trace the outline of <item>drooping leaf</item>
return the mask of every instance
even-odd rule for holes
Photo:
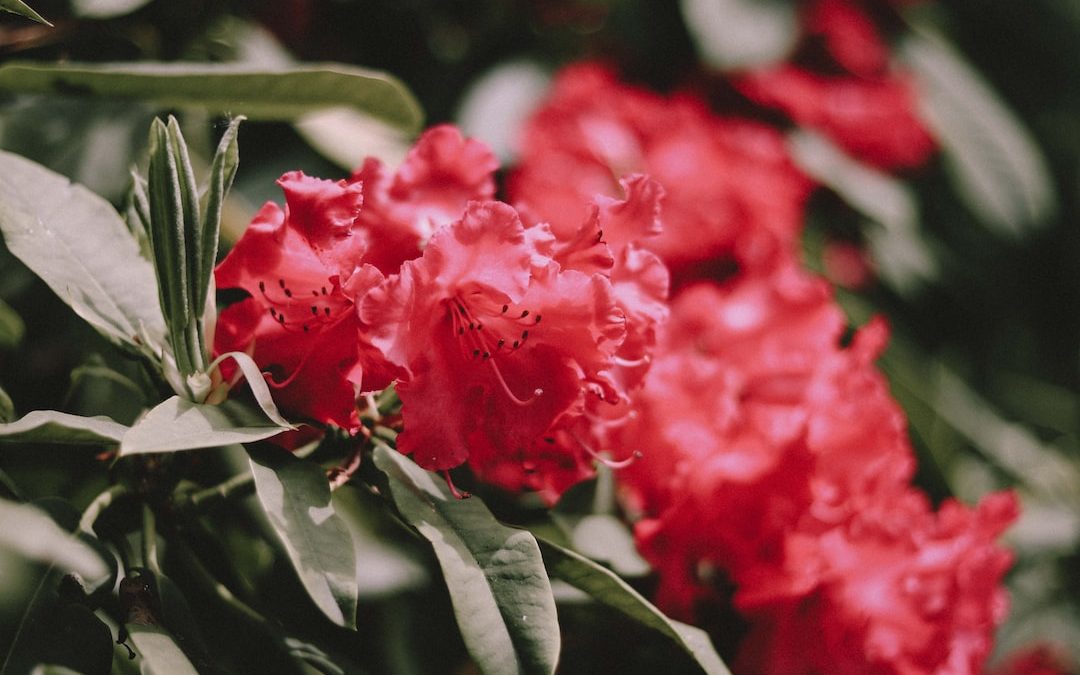
[[[765,65],[781,61],[794,47],[800,34],[795,5],[783,0],[681,0],[680,4],[685,22],[702,60],[711,66],[723,71]]]
[[[293,120],[311,112],[336,107],[347,107],[362,111],[409,133],[418,131],[422,123],[421,108],[406,87],[389,74],[338,63],[309,64],[287,67],[273,67],[189,62],[185,63],[141,63],[69,64],[17,63],[0,66],[0,88],[17,93],[57,93],[148,101],[163,107],[201,106],[218,113],[244,114],[254,119]]]
[[[0,441],[15,442],[84,445],[95,445],[119,443],[129,428],[105,416],[86,417],[55,411],[39,411],[33,411],[16,421],[0,425]]]
[[[899,57],[914,74],[920,112],[941,144],[947,165],[960,196],[971,211],[987,225],[1003,235],[1019,236],[1030,228],[1043,225],[1057,209],[1056,197],[1046,162],[1032,137],[1015,115],[971,65],[941,37],[924,29],[908,32],[899,46]]]
[[[50,26],[54,25],[42,17],[22,0],[0,0],[0,10],[5,11],[23,16],[37,22]]]
[[[808,174],[835,192],[851,207],[871,220],[876,227],[864,232],[874,254],[874,260],[883,279],[898,291],[911,293],[939,276],[938,263],[927,242],[926,236],[920,233],[918,206],[914,193],[901,181],[853,159],[821,135],[805,130],[797,130],[788,135],[788,147],[794,160]]]
[[[0,547],[16,553],[25,558],[59,567],[66,571],[77,573],[87,580],[98,580],[108,575],[109,569],[95,550],[59,526],[45,512],[30,504],[22,504],[0,499]]]
[[[560,637],[554,599],[537,543],[531,533],[505,526],[497,522],[482,502],[475,497],[463,500],[455,498],[441,479],[417,466],[410,459],[379,443],[374,452],[375,466],[388,477],[392,500],[404,519],[431,543],[444,575],[461,633],[468,650],[482,671],[490,675],[509,673],[554,673],[560,649]]]
[[[355,553],[350,533],[344,522],[335,512],[326,474],[319,465],[296,458],[286,450],[249,448],[250,465],[259,500],[271,524],[278,535],[302,583],[313,601],[328,618],[338,625],[354,628],[358,593]]]
[[[539,537],[538,542],[549,572],[553,578],[557,578],[584,592],[597,601],[619,612],[629,618],[655,631],[689,655],[703,673],[730,675],[729,671],[715,650],[706,634],[700,629],[671,620],[612,572],[585,557]]]
[[[0,348],[4,348],[8,349],[16,347],[21,341],[25,330],[25,326],[20,316],[7,303],[0,299]]]
[[[128,623],[126,626],[136,652],[141,658],[141,672],[147,675],[198,675],[198,672],[191,663],[169,633],[160,627]]]
[[[229,352],[218,357],[211,365],[211,369],[225,359],[232,359],[241,370],[256,402],[267,417],[273,422],[283,428],[292,429],[296,428],[281,416],[273,400],[269,387],[258,366],[249,354],[241,352]]]
[[[258,441],[280,433],[291,427],[278,426],[255,414],[240,404],[230,401],[220,405],[197,404],[179,396],[173,396],[155,407],[133,425],[121,438],[120,455],[168,452],[226,446],[232,444]]]
[[[10,251],[42,279],[80,316],[113,342],[144,349],[164,344],[165,324],[157,301],[153,266],[139,254],[138,246],[118,213],[100,197],[35,163],[13,154],[0,151],[0,230]],[[148,339],[156,345],[139,344]]]

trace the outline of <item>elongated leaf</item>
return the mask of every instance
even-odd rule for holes
[[[681,0],[680,5],[685,22],[702,60],[713,67],[724,71],[755,66],[762,66],[781,61],[794,47],[799,36],[797,16],[794,4],[783,0]]]
[[[324,470],[316,464],[297,459],[288,451],[251,448],[249,452],[251,468],[259,500],[310,597],[329,619],[339,625],[354,628],[358,593],[355,551],[349,530],[332,505],[329,484]]]
[[[212,161],[202,227],[193,277],[197,293],[194,300],[194,307],[201,314],[205,309],[218,249],[221,216],[223,203],[232,185],[239,163],[239,153],[237,140],[239,124],[246,118],[239,116],[232,119],[221,139]]]
[[[21,341],[25,330],[25,326],[20,316],[6,303],[0,298],[0,348],[12,348],[17,346]]]
[[[258,366],[250,355],[241,352],[229,352],[218,357],[211,365],[211,369],[226,359],[232,359],[241,370],[253,396],[263,412],[271,421],[283,428],[292,429],[296,428],[281,416],[273,400],[269,387]]]
[[[150,0],[71,0],[71,6],[74,13],[78,16],[96,19],[106,19],[129,14],[148,4]]]
[[[551,577],[560,579],[586,593],[599,602],[616,610],[631,619],[656,631],[691,656],[703,673],[731,675],[729,671],[715,650],[706,634],[699,629],[669,619],[615,574],[585,557],[539,537],[538,542]]]
[[[306,113],[333,107],[348,107],[363,111],[409,133],[418,131],[423,121],[419,105],[404,85],[388,74],[337,63],[311,64],[293,67],[268,67],[231,64],[182,63],[41,64],[37,63],[17,63],[0,67],[0,88],[19,93],[60,93],[149,101],[164,107],[201,106],[214,112],[244,114],[254,119],[294,120]]]
[[[54,25],[42,17],[22,0],[0,0],[0,10],[20,15],[46,25],[51,26]]]
[[[76,572],[89,581],[105,577],[109,571],[106,565],[96,551],[59,526],[43,511],[31,505],[0,500],[0,547],[17,553],[25,558],[57,566],[67,571]]]
[[[15,409],[12,401],[6,391],[0,388],[0,423],[7,423],[12,421],[15,416]]]
[[[141,672],[147,675],[199,675],[197,671],[168,632],[159,627],[136,624],[126,624],[128,630],[136,651],[142,659]]]
[[[110,205],[98,196],[39,165],[16,155],[0,151],[0,230],[9,249],[79,315],[112,341],[141,348],[139,340],[150,339],[158,346],[164,343],[165,324],[156,297],[156,285],[152,265],[140,256],[138,246],[122,219]]]
[[[848,205],[871,220],[878,227],[865,233],[874,253],[874,258],[883,279],[900,292],[911,293],[937,277],[939,272],[936,258],[919,230],[918,204],[912,191],[901,181],[853,159],[823,136],[804,130],[789,133],[788,145],[793,158],[804,171],[838,194]]]
[[[179,451],[223,446],[260,440],[279,434],[287,428],[273,424],[249,411],[241,405],[229,401],[221,405],[197,404],[175,395],[155,407],[133,425],[121,439],[120,454],[124,455]]]
[[[553,673],[557,662],[560,648],[560,635],[552,592],[537,543],[531,533],[501,525],[478,498],[456,499],[441,479],[420,468],[403,455],[381,444],[375,447],[374,464],[388,477],[392,499],[401,514],[432,546],[443,572],[465,644],[482,671],[490,675],[509,673]]]
[[[105,416],[86,417],[55,411],[39,411],[30,412],[19,420],[6,424],[0,424],[0,441],[32,443],[87,445],[119,443],[129,428]]]
[[[1017,236],[1029,228],[1043,224],[1057,207],[1049,171],[1037,145],[1023,125],[971,65],[942,38],[927,30],[918,30],[905,35],[899,50],[900,58],[915,75],[920,111],[942,145],[947,163],[959,194],[974,214],[999,233]]]

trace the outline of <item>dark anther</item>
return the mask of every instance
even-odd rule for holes
[[[279,286],[283,289],[285,288],[285,282],[283,279],[279,279],[278,284],[279,282]]]
[[[541,315],[537,314],[535,318],[535,323],[540,323],[541,319]]]
[[[475,323],[471,322],[470,322],[468,326],[469,330],[475,330]]]
[[[319,294],[319,292],[318,291],[313,289],[311,292],[312,292],[313,296],[317,297]]]
[[[280,324],[284,325],[285,323],[285,319],[283,314],[278,314],[278,320]]]
[[[327,317],[329,317],[331,313],[331,310],[329,306],[328,306],[324,308],[324,312]]]
[[[530,331],[526,330],[522,332],[521,339],[523,341],[527,340]]]
[[[500,338],[497,343],[497,348],[501,348],[505,343],[505,339]]]
[[[291,290],[287,288],[284,289],[284,294],[285,294],[287,298],[291,298],[293,294]]]
[[[309,328],[307,324],[302,324],[302,328],[305,333],[309,331]]]
[[[508,305],[505,305],[505,303],[502,307],[502,313],[506,313],[508,310]]]
[[[597,241],[598,243],[602,241],[603,237],[603,230],[599,228],[597,236]]]
[[[269,312],[271,316],[276,318],[277,313],[275,308],[270,306],[269,311]]]
[[[473,355],[474,357],[480,355],[480,350],[478,349],[474,349],[473,351]]]
[[[482,330],[483,328],[483,324],[481,323],[477,323],[476,326],[476,330]]]
[[[328,294],[327,290],[325,286],[322,286],[321,289],[321,294],[324,295],[324,296]]]
[[[463,327],[459,327],[458,329],[458,333],[459,335],[463,335],[465,330]]]
[[[265,285],[264,281],[259,281],[259,288],[260,292],[265,293]]]
[[[318,310],[317,306],[311,306],[311,308],[310,308],[313,315],[317,316],[318,312]]]
[[[519,345],[519,341],[515,340],[512,344],[512,348],[516,349]]]
[[[520,314],[521,318],[524,318],[528,316],[530,312],[528,311],[530,310],[525,310]]]
[[[544,437],[543,439],[546,443],[553,444],[556,442],[554,437]]]
[[[482,355],[482,356],[484,359],[488,359],[490,357],[490,353],[488,351],[484,351]]]

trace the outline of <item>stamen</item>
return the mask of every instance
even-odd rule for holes
[[[318,314],[318,310],[317,306],[311,306],[310,309],[313,316],[317,316]]]
[[[440,471],[444,477],[451,492],[451,493],[456,499],[461,500],[467,499],[471,497],[470,493],[458,490],[454,484],[450,474],[448,470]]]
[[[518,398],[509,387],[504,378],[495,360],[488,360],[494,370],[496,377],[507,396],[516,404],[523,407],[528,406],[536,402],[540,396],[544,393],[542,388],[538,388],[534,389],[533,394],[529,399],[523,400]]]
[[[504,315],[508,310],[509,309],[508,305],[504,304],[501,311]]]
[[[615,364],[627,368],[640,366],[649,364],[651,360],[649,356],[647,355],[635,360],[631,360],[616,356],[612,358]]]
[[[260,280],[258,285],[259,285],[260,292],[265,294],[265,282]]]
[[[524,318],[528,316],[530,312],[528,311],[530,310],[523,310],[520,316],[520,318]]]
[[[540,323],[542,317],[538,314],[535,318],[535,322],[536,324]]]
[[[615,470],[628,467],[644,455],[640,451],[634,451],[630,457],[620,461],[616,461],[608,458],[602,455],[594,449],[575,432],[571,430],[570,434],[585,451],[595,460],[609,468]]]

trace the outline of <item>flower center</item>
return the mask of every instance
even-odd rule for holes
[[[260,293],[265,303],[269,306],[268,311],[272,318],[286,331],[309,333],[334,324],[348,312],[350,303],[342,294],[332,292],[332,286],[323,285],[318,288],[290,288],[283,279],[279,278],[276,283],[260,280],[258,285]]]
[[[468,360],[478,360],[489,364],[505,394],[516,404],[522,406],[532,405],[543,393],[543,388],[536,387],[528,399],[521,399],[510,389],[498,364],[498,360],[519,351],[529,339],[530,328],[540,323],[542,317],[527,309],[516,308],[512,313],[509,305],[503,305],[500,314],[487,317],[486,324],[461,296],[455,296],[448,302],[452,329]]]

